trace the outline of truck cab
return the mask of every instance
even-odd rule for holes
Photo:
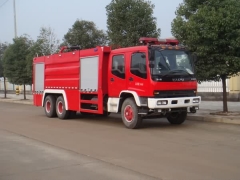
[[[108,112],[121,112],[123,121],[127,127],[134,128],[138,126],[143,118],[167,117],[168,121],[173,124],[180,124],[184,122],[188,112],[195,113],[199,106],[202,97],[197,96],[197,81],[194,68],[194,56],[182,46],[179,45],[178,41],[174,39],[164,40],[160,40],[153,38],[141,38],[140,41],[143,45],[134,47],[122,48],[111,51],[108,75],[108,93],[109,97],[108,104]]]

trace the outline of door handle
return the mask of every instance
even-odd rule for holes
[[[133,81],[134,80],[131,76],[129,79],[129,81]]]
[[[111,80],[113,83],[114,79],[115,78],[110,78],[110,82]]]

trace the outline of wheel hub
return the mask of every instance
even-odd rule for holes
[[[129,122],[131,122],[132,121],[134,116],[133,115],[133,110],[131,106],[129,105],[127,106],[126,106],[124,111],[125,119]]]
[[[47,101],[46,104],[46,111],[49,113],[51,109],[51,105],[50,101]]]
[[[62,102],[58,102],[58,110],[59,114],[62,114],[63,112],[63,103]]]

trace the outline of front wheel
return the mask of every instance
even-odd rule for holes
[[[136,129],[141,127],[142,122],[142,118],[138,113],[138,108],[135,102],[134,98],[128,98],[123,102],[122,106],[121,111],[122,120],[125,126],[130,129]]]
[[[187,115],[187,111],[182,111],[180,112],[173,112],[168,115],[167,118],[169,122],[169,123],[174,124],[182,124],[186,119]]]

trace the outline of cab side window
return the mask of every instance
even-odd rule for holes
[[[147,79],[147,73],[146,58],[146,54],[144,53],[138,52],[140,53],[133,53],[131,59],[130,72],[135,75],[141,78],[146,79]]]
[[[125,60],[124,55],[115,55],[114,57],[113,55],[112,62],[112,71],[111,69],[112,74],[122,79],[125,79]]]

